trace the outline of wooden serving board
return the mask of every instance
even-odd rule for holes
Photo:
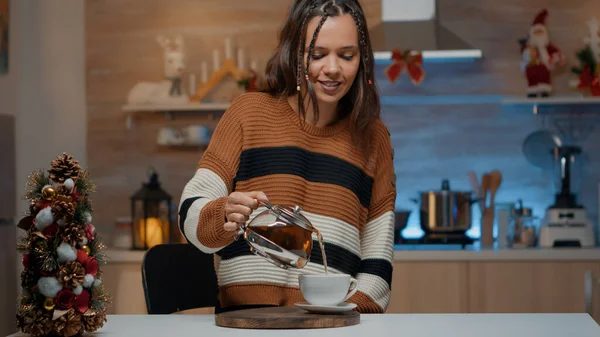
[[[341,313],[331,314],[323,314],[311,313],[300,308],[296,307],[267,307],[226,312],[215,315],[215,319],[216,325],[223,327],[250,329],[303,329],[326,328],[342,327],[356,325],[360,323],[360,314],[353,310]]]

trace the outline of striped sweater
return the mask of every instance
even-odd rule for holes
[[[387,129],[381,121],[376,122],[373,142],[374,146],[368,158],[363,158],[355,148],[349,129],[349,119],[345,119],[332,126],[320,127],[304,122],[285,99],[278,99],[264,93],[247,93],[237,98],[223,115],[213,134],[211,142],[201,158],[194,175],[184,188],[179,207],[179,226],[186,240],[206,253],[215,253],[215,265],[219,286],[219,300],[222,307],[241,305],[292,305],[303,300],[298,284],[298,273],[323,273],[321,253],[315,235],[310,261],[303,269],[284,270],[251,253],[248,244],[242,239],[234,241],[234,233],[223,230],[225,216],[224,207],[228,195],[233,191],[264,191],[272,204],[303,207],[303,213],[323,235],[329,271],[333,273],[345,273],[354,276],[358,282],[358,290],[348,301],[357,304],[357,311],[365,313],[380,313],[386,310],[390,297],[393,261],[393,240],[394,206],[396,194],[391,142]],[[265,208],[261,207],[252,214],[251,219]]]

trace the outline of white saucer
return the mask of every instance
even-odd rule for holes
[[[300,308],[301,308],[310,312],[319,313],[339,313],[348,311],[352,310],[358,306],[354,303],[345,302],[340,305],[327,306],[321,305],[312,305],[305,302],[301,303],[296,303],[295,305]]]

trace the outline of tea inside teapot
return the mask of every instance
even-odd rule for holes
[[[255,254],[263,257],[272,263],[284,269],[291,267],[298,268],[303,268],[310,259],[313,246],[312,234],[316,233],[321,250],[326,274],[327,272],[327,265],[322,235],[312,224],[308,219],[301,214],[302,209],[298,206],[293,208],[261,202],[267,209],[256,216],[246,225],[239,228],[238,237],[243,236],[250,246],[250,250]]]

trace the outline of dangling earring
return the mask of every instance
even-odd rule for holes
[[[297,71],[297,91],[300,92],[301,88],[301,69],[299,64]]]
[[[298,56],[297,75],[297,91],[300,92],[301,90],[301,68],[302,56],[302,51],[300,51]]]

